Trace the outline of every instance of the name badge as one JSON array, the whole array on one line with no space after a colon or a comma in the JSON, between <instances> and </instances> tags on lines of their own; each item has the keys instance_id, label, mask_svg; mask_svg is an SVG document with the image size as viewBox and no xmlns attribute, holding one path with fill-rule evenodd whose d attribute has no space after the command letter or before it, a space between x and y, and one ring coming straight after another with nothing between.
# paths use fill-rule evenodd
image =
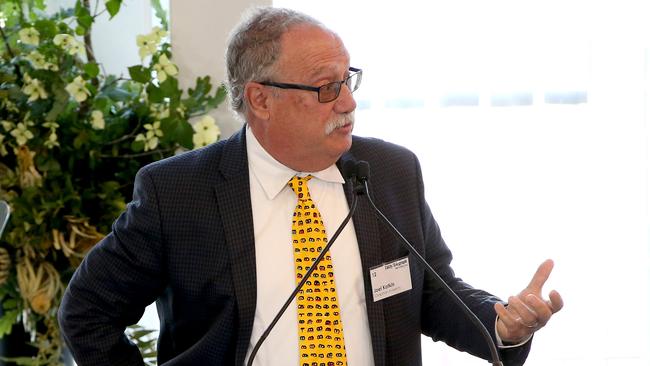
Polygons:
<instances>
[{"instance_id":1,"label":"name badge","mask_svg":"<svg viewBox=\"0 0 650 366\"><path fill-rule=\"evenodd\" d=\"M408 257L404 257L369 269L373 295L373 301L376 302L400 293L410 290L412 286L410 274Z\"/></svg>"}]
</instances>

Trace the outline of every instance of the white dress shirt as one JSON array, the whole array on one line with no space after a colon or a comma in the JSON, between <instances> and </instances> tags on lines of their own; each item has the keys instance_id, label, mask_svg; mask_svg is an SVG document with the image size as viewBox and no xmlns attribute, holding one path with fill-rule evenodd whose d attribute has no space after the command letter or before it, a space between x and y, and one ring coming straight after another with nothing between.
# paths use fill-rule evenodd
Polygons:
<instances>
[{"instance_id":1,"label":"white dress shirt","mask_svg":"<svg viewBox=\"0 0 650 366\"><path fill-rule=\"evenodd\" d=\"M296 286L294 259L291 236L292 216L298 199L286 183L295 175L304 176L310 174L314 177L308 183L310 194L321 214L327 234L329 239L350 211L343 187L344 180L335 164L320 172L297 172L283 165L272 157L259 143L248 126L246 136L255 243L257 298L253 329L246 359L248 360L252 348ZM357 239L351 220L330 249L333 265L346 347L348 364L352 366L361 365L374 365L369 324L366 309L362 268ZM254 366L276 366L299 365L298 318L295 298L254 357Z\"/></svg>"}]
</instances>

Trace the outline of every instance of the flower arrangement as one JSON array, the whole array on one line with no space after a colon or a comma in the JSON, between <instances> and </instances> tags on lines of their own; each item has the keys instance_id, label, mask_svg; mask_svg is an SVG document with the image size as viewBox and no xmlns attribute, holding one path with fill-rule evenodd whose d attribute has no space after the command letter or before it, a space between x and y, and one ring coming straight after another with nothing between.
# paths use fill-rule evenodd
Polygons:
<instances>
[{"instance_id":1,"label":"flower arrangement","mask_svg":"<svg viewBox=\"0 0 650 366\"><path fill-rule=\"evenodd\" d=\"M4 0L0 7L0 199L8 201L12 210L12 218L0 243L0 337L10 332L15 323L22 323L35 349L35 356L20 359L21 364L48 365L60 363L62 346L56 319L56 312L66 284L86 253L106 234L132 194L132 183L138 169L146 164L184 150L204 146L217 140L220 132L213 118L205 116L193 125L188 121L218 106L225 99L225 88L221 86L213 91L209 77L198 78L195 87L183 92L178 85L178 68L172 61L171 47L167 40L166 15L157 0L151 2L163 25L136 37L141 63L129 68L129 77L106 75L94 56L90 34L94 20L106 11L113 18L120 10L122 0L106 0L102 9L92 9L88 0L78 0L75 7L46 16L43 0Z\"/></svg>"}]
</instances>

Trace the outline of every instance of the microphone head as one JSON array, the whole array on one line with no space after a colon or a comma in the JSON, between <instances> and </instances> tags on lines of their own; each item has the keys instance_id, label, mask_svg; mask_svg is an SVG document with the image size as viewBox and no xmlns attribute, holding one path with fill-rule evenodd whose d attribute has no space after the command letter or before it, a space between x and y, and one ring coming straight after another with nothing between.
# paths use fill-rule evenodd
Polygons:
<instances>
[{"instance_id":1,"label":"microphone head","mask_svg":"<svg viewBox=\"0 0 650 366\"><path fill-rule=\"evenodd\" d=\"M358 180L362 182L368 180L369 174L369 163L366 161L361 160L363 161L359 161L356 165L356 176Z\"/></svg>"}]
</instances>

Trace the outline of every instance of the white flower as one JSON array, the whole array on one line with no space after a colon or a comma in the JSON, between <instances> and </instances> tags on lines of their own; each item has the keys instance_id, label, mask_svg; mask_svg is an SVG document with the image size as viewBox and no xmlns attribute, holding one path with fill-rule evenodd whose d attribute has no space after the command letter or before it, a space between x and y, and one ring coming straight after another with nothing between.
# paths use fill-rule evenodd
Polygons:
<instances>
[{"instance_id":1,"label":"white flower","mask_svg":"<svg viewBox=\"0 0 650 366\"><path fill-rule=\"evenodd\" d=\"M167 75L174 76L178 74L178 70L176 66L169 60L165 54L162 54L159 58L158 63L154 65L154 70L156 71L158 80L163 83L167 78Z\"/></svg>"},{"instance_id":2,"label":"white flower","mask_svg":"<svg viewBox=\"0 0 650 366\"><path fill-rule=\"evenodd\" d=\"M158 138L154 136L152 132L147 132L146 135L141 133L136 136L135 141L143 141L144 143L144 151L152 150L156 148L158 144Z\"/></svg>"},{"instance_id":3,"label":"white flower","mask_svg":"<svg viewBox=\"0 0 650 366\"><path fill-rule=\"evenodd\" d=\"M156 52L158 43L157 36L150 34L147 35L138 35L136 38L136 42L139 48L139 54L142 60L147 56L151 55Z\"/></svg>"},{"instance_id":4,"label":"white flower","mask_svg":"<svg viewBox=\"0 0 650 366\"><path fill-rule=\"evenodd\" d=\"M68 34L59 34L55 36L53 40L54 44L64 49L68 49L75 41L74 37Z\"/></svg>"},{"instance_id":5,"label":"white flower","mask_svg":"<svg viewBox=\"0 0 650 366\"><path fill-rule=\"evenodd\" d=\"M20 113L20 110L15 103L8 99L3 99L5 100L0 100L0 110L2 107L6 108L6 110L11 112Z\"/></svg>"},{"instance_id":6,"label":"white flower","mask_svg":"<svg viewBox=\"0 0 650 366\"><path fill-rule=\"evenodd\" d=\"M160 130L160 125L161 125L160 121L156 121L152 124L145 124L144 127L148 132L152 132L155 136L162 137L163 135L163 133L161 129Z\"/></svg>"},{"instance_id":7,"label":"white flower","mask_svg":"<svg viewBox=\"0 0 650 366\"><path fill-rule=\"evenodd\" d=\"M45 146L49 149L51 149L56 146L59 146L58 137L55 131L53 129L47 139L44 143Z\"/></svg>"},{"instance_id":8,"label":"white flower","mask_svg":"<svg viewBox=\"0 0 650 366\"><path fill-rule=\"evenodd\" d=\"M7 120L2 120L4 121L0 121L0 125L2 125L5 131L9 131L13 129L15 126L16 125L12 122Z\"/></svg>"},{"instance_id":9,"label":"white flower","mask_svg":"<svg viewBox=\"0 0 650 366\"><path fill-rule=\"evenodd\" d=\"M151 35L153 39L155 39L157 43L159 42L168 35L168 32L160 27L156 26L157 27L152 28L152 32L149 34Z\"/></svg>"},{"instance_id":10,"label":"white flower","mask_svg":"<svg viewBox=\"0 0 650 366\"><path fill-rule=\"evenodd\" d=\"M193 125L194 132L193 138L194 148L202 147L217 141L220 135L220 130L215 121L213 117L206 115L199 121Z\"/></svg>"},{"instance_id":11,"label":"white flower","mask_svg":"<svg viewBox=\"0 0 650 366\"><path fill-rule=\"evenodd\" d=\"M68 48L68 53L71 55L75 55L84 56L86 55L84 46L82 43L75 40L73 44Z\"/></svg>"},{"instance_id":12,"label":"white flower","mask_svg":"<svg viewBox=\"0 0 650 366\"><path fill-rule=\"evenodd\" d=\"M53 121L49 121L49 122L42 123L44 127L49 128L52 130L54 130L59 127L59 124Z\"/></svg>"},{"instance_id":13,"label":"white flower","mask_svg":"<svg viewBox=\"0 0 650 366\"><path fill-rule=\"evenodd\" d=\"M31 28L25 28L20 30L19 32L19 36L22 43L31 45L36 46L38 45L40 40L39 39L40 34L35 28L29 27Z\"/></svg>"},{"instance_id":14,"label":"white flower","mask_svg":"<svg viewBox=\"0 0 650 366\"><path fill-rule=\"evenodd\" d=\"M91 113L91 124L92 128L97 130L101 130L105 128L105 122L102 111L97 110L93 110Z\"/></svg>"},{"instance_id":15,"label":"white flower","mask_svg":"<svg viewBox=\"0 0 650 366\"><path fill-rule=\"evenodd\" d=\"M65 88L68 92L77 102L81 102L85 101L90 94L85 85L85 80L81 76L77 76L73 81L73 82L68 84Z\"/></svg>"},{"instance_id":16,"label":"white flower","mask_svg":"<svg viewBox=\"0 0 650 366\"><path fill-rule=\"evenodd\" d=\"M47 64L45 57L37 51L34 50L26 57L30 62L35 69L42 69L46 68Z\"/></svg>"},{"instance_id":17,"label":"white flower","mask_svg":"<svg viewBox=\"0 0 650 366\"><path fill-rule=\"evenodd\" d=\"M75 39L74 36L67 34L57 34L53 40L54 44L60 47L68 52L68 54L73 55L85 56L85 48L84 44Z\"/></svg>"},{"instance_id":18,"label":"white flower","mask_svg":"<svg viewBox=\"0 0 650 366\"><path fill-rule=\"evenodd\" d=\"M16 140L18 144L22 146L23 145L29 140L33 138L34 136L32 132L28 129L26 124L24 123L18 123L15 129L10 132L10 133Z\"/></svg>"},{"instance_id":19,"label":"white flower","mask_svg":"<svg viewBox=\"0 0 650 366\"><path fill-rule=\"evenodd\" d=\"M28 74L24 74L24 79L25 83L22 89L23 94L29 95L28 102L32 102L39 99L47 99L47 94L41 83L38 79L32 79Z\"/></svg>"},{"instance_id":20,"label":"white flower","mask_svg":"<svg viewBox=\"0 0 650 366\"><path fill-rule=\"evenodd\" d=\"M166 118L169 117L170 112L169 108L162 104L151 104L150 109L150 111L153 117L158 120L161 120Z\"/></svg>"},{"instance_id":21,"label":"white flower","mask_svg":"<svg viewBox=\"0 0 650 366\"><path fill-rule=\"evenodd\" d=\"M49 63L46 63L45 68L46 70L55 71L55 72L59 70L58 65L51 63L47 62Z\"/></svg>"},{"instance_id":22,"label":"white flower","mask_svg":"<svg viewBox=\"0 0 650 366\"><path fill-rule=\"evenodd\" d=\"M157 121L152 124L145 124L144 127L147 130L145 134L138 134L135 139L135 141L144 141L144 151L153 150L158 146L159 141L158 137L162 137L163 133L160 127L160 123L161 122Z\"/></svg>"}]
</instances>

